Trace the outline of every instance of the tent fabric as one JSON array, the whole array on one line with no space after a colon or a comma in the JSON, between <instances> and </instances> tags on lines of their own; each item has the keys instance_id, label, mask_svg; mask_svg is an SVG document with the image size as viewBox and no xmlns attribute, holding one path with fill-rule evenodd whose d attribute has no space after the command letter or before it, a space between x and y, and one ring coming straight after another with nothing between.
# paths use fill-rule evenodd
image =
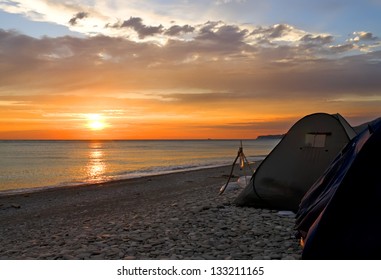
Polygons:
<instances>
[{"instance_id":1,"label":"tent fabric","mask_svg":"<svg viewBox=\"0 0 381 280\"><path fill-rule=\"evenodd\" d=\"M296 218L295 228L300 236L304 239L304 244L302 259L355 259L359 260L374 259L381 259L381 185L379 160L381 156L381 118L369 124L367 128L351 141L346 146L320 178L315 183L302 199Z\"/></svg>"},{"instance_id":2,"label":"tent fabric","mask_svg":"<svg viewBox=\"0 0 381 280\"><path fill-rule=\"evenodd\" d=\"M251 206L263 208L268 208L297 211L301 199L305 193L330 164L337 154L356 134L356 133L340 114L315 113L304 117L294 124L278 144L263 161L253 175L249 183L233 202L236 206Z\"/></svg>"}]
</instances>

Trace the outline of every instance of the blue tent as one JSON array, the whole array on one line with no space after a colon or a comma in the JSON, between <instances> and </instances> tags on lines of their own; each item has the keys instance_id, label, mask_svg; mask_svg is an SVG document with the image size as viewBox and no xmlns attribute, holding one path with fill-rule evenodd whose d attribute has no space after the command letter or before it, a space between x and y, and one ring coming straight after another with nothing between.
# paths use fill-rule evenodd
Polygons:
<instances>
[{"instance_id":1,"label":"blue tent","mask_svg":"<svg viewBox=\"0 0 381 280\"><path fill-rule=\"evenodd\" d=\"M324 173L312 186L302 199L297 213L295 227L304 243L302 259L381 259L381 166L380 162L381 156L381 117L368 124L367 128L349 142Z\"/></svg>"}]
</instances>

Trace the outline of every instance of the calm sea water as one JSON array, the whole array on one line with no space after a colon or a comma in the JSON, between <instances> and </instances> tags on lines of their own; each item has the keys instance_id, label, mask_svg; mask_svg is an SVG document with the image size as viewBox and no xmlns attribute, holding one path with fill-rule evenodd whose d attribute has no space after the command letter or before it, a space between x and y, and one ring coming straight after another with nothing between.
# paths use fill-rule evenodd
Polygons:
<instances>
[{"instance_id":1,"label":"calm sea water","mask_svg":"<svg viewBox=\"0 0 381 280\"><path fill-rule=\"evenodd\" d=\"M160 140L158 141L0 141L0 192L9 191L22 192L33 189L45 187L56 187L109 181L158 174L168 173L185 170L199 169L230 164L234 161L240 144L239 140L185 140L181 141L173 140L168 141ZM249 161L263 159L275 146L280 140L246 140L242 142L244 152Z\"/></svg>"}]
</instances>

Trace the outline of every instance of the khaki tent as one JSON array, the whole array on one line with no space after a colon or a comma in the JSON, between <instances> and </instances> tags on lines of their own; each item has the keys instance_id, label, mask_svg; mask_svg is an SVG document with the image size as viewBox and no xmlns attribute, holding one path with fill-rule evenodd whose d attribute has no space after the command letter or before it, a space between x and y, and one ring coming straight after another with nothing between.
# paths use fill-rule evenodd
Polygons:
<instances>
[{"instance_id":1,"label":"khaki tent","mask_svg":"<svg viewBox=\"0 0 381 280\"><path fill-rule=\"evenodd\" d=\"M238 206L252 206L262 208L267 208L289 210L297 210L301 199L316 180L325 170L340 151L352 138L357 134L341 115L337 114L315 113L304 117L294 124L284 137L259 166L248 184L235 200L234 204Z\"/></svg>"}]
</instances>

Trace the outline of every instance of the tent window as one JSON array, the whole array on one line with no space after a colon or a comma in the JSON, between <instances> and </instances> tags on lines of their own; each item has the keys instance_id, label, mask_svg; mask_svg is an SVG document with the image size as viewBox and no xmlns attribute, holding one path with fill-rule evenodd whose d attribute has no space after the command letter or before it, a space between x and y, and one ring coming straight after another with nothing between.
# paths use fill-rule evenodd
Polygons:
<instances>
[{"instance_id":1,"label":"tent window","mask_svg":"<svg viewBox=\"0 0 381 280\"><path fill-rule=\"evenodd\" d=\"M305 136L305 146L308 147L315 147L320 148L325 147L326 137L329 134L325 133L307 133Z\"/></svg>"}]
</instances>

